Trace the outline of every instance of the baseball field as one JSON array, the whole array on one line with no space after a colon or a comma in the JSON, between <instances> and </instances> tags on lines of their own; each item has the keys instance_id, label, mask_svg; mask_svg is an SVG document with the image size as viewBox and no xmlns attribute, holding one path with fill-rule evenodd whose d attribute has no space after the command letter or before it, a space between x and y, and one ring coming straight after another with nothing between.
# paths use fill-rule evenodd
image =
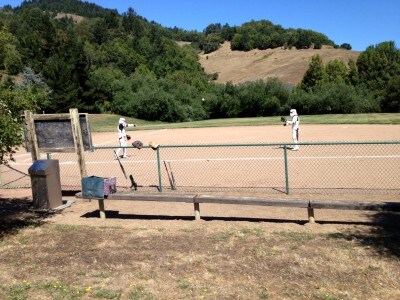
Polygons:
<instances>
[{"instance_id":1,"label":"baseball field","mask_svg":"<svg viewBox=\"0 0 400 300\"><path fill-rule=\"evenodd\" d=\"M316 210L316 224L307 223L307 214L304 209L210 204L202 204L202 222L193 222L193 205L178 203L116 201L106 202L107 220L99 219L97 201L88 202L65 195L62 199L76 202L56 214L36 211L31 207L32 195L29 189L0 189L0 269L0 298L9 299L292 299L394 299L400 298L400 232L399 214L358 211ZM245 146L231 152L229 147L198 147L182 154L174 148L160 149L162 157L171 162L178 186L192 186L194 182L214 184L223 180L224 186L229 186L239 176L253 177L262 173L272 173L274 161L282 162L282 148L256 147L262 151L252 152L251 147ZM184 129L136 130L129 132L133 139L139 139L146 145L151 141L156 141L162 145L246 144L291 143L290 129L282 126L247 126L243 127ZM302 185L313 180L312 176L345 177L346 173L331 173L339 163L349 173L360 166L353 162L361 154L369 159L358 172L375 172L379 165L376 161L390 155L390 168L399 169L398 148L387 147L378 155L367 146L359 145L349 148L341 146L313 146L303 145L298 152L288 152L289 161L296 163L294 178L302 178ZM301 125L300 142L315 143L400 140L400 125ZM86 155L89 175L109 176L116 175L121 187L127 186L117 161L110 155L117 142L116 132L96 133L92 135L94 145L105 148ZM400 201L399 193L366 193L342 192L338 194L294 189L291 194L268 190L264 195L279 193L288 198L311 198L341 200ZM138 149L128 148L129 158L121 160L128 173L134 174L138 183L157 184L156 170L150 172L142 165L151 164L155 168L155 151L151 149ZM23 175L31 163L29 154L21 150L16 155L16 161L8 172ZM61 167L70 166L62 177L79 177L79 172L68 174L77 168L74 155L53 153L53 158L60 159ZM239 173L229 168L220 174L218 165L223 157L229 166L239 167ZM395 188L399 183L390 170L384 174ZM163 169L162 184L166 192L170 192L167 177ZM305 171L311 164L314 176L306 175ZM272 167L261 172L264 167L264 160ZM227 194L234 191L229 188L218 191ZM355 176L344 179L348 182L356 180ZM252 169L241 168L250 162ZM369 184L373 185L379 178L374 177ZM213 164L211 168L204 168L208 162ZM145 180L148 173L154 174Z\"/></svg>"}]
</instances>

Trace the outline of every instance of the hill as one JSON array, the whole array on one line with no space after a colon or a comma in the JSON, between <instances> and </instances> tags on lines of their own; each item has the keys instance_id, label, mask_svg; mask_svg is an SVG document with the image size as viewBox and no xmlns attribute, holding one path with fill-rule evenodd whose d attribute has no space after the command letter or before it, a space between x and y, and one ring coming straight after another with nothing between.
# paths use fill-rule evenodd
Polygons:
<instances>
[{"instance_id":1,"label":"hill","mask_svg":"<svg viewBox=\"0 0 400 300\"><path fill-rule=\"evenodd\" d=\"M230 42L225 42L218 50L208 54L201 53L200 58L200 62L207 74L218 73L218 78L215 82L224 83L230 81L235 84L248 81L265 80L271 77L276 77L286 84L295 85L299 83L302 79L304 74L307 69L312 57L317 54L321 56L324 64L331 60L339 60L347 63L351 59L356 60L361 52L338 49L328 46L323 46L322 49L306 49L298 50L294 48L290 50L281 48L262 50L252 50L247 52L241 51L232 51L230 48Z\"/></svg>"}]
</instances>

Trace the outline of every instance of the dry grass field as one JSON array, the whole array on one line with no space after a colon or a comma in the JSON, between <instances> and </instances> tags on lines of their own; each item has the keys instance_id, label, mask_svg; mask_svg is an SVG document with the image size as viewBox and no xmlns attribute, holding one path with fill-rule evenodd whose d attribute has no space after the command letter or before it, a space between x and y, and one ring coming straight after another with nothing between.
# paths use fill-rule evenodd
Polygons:
<instances>
[{"instance_id":1,"label":"dry grass field","mask_svg":"<svg viewBox=\"0 0 400 300\"><path fill-rule=\"evenodd\" d=\"M100 219L97 200L89 202L67 196L62 199L76 201L72 205L56 213L32 210L32 198L30 189L0 190L0 299L326 299L400 299L400 221L398 213L382 213L359 211L316 210L316 224L308 223L306 209L207 204L201 206L202 221L193 221L193 206L182 203L167 203L106 200L107 219ZM181 144L195 138L197 142L228 142L229 136L234 141L265 136L267 129L261 127L229 128L228 133L221 134L222 129L179 129L150 132L136 131L133 135L147 143L151 138L163 143ZM329 131L334 135L326 135L327 126L302 126L304 140L365 140L377 138L398 140L398 126L335 125ZM95 145L115 140L115 132L93 135ZM399 195L377 195L368 199L376 201L400 201ZM356 195L341 195L342 200L353 199ZM287 130L281 132L280 137L290 138ZM319 198L331 198L333 195L319 195ZM308 198L314 195L301 195Z\"/></svg>"},{"instance_id":2,"label":"dry grass field","mask_svg":"<svg viewBox=\"0 0 400 300\"><path fill-rule=\"evenodd\" d=\"M321 49L307 49L297 50L294 48L285 50L280 48L261 50L256 49L247 52L230 50L230 42L225 42L218 50L208 54L204 54L200 55L200 62L207 74L218 73L218 78L215 82L224 83L230 81L235 84L242 83L247 81L266 80L271 77L276 77L286 84L296 85L301 81L313 56L319 53L324 63L337 59L346 63L352 58L355 62L360 52L341 49L334 49L333 47L325 46Z\"/></svg>"}]
</instances>

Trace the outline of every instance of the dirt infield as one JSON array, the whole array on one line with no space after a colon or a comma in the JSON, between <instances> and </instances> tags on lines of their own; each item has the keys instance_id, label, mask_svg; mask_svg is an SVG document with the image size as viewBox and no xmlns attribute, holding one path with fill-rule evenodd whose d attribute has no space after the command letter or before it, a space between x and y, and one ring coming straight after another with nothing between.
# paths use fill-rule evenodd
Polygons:
<instances>
[{"instance_id":1,"label":"dirt infield","mask_svg":"<svg viewBox=\"0 0 400 300\"><path fill-rule=\"evenodd\" d=\"M190 192L233 192L284 193L286 182L282 149L273 149L280 147L262 146L249 147L245 145L252 145L276 143L291 143L291 131L289 127L279 126L248 126L242 127L167 129L129 131L134 140L140 139L146 146L151 140L161 144L160 159L171 163L175 177L179 182L180 190ZM399 165L398 146L371 146L355 145L348 147L332 146L321 147L305 146L298 152L291 152L288 156L290 167L290 188L292 192L303 193L323 193L344 190L370 194L380 190L396 194L397 181L396 170ZM300 135L300 142L347 142L400 140L400 125L302 125ZM113 151L117 141L117 136L115 132L92 133L93 144L99 147L95 152L87 152L85 157L88 176L112 177L116 176L119 189L129 188L131 184L123 175L118 164L114 159ZM151 191L160 186L169 190L169 181L161 161L161 182L158 174L157 153L148 148L140 150L131 148L127 150L130 158L121 160L127 174L133 174L143 191ZM13 186L29 186L30 179L27 170L31 164L30 154L23 151L16 154L16 162L2 168L2 184ZM75 190L80 187L79 172L76 154L60 153L53 153L52 158L60 160L61 169L61 180L64 189ZM225 147L200 146L226 143ZM385 177L367 176L370 174L385 174ZM179 147L179 145L199 145L200 147ZM239 143L245 146L228 146ZM44 153L41 158L47 158Z\"/></svg>"},{"instance_id":2,"label":"dirt infield","mask_svg":"<svg viewBox=\"0 0 400 300\"><path fill-rule=\"evenodd\" d=\"M75 201L71 206L51 215L31 209L31 189L0 189L0 298L19 299L278 299L399 299L400 266L399 221L398 214L360 211L315 210L316 224L307 223L307 209L207 204L201 204L202 221L194 221L193 204L104 200L108 219L99 219L98 201L87 202L72 196L63 196L63 200ZM290 142L290 129L273 126L136 131L131 133L134 139L140 139L146 144L153 139L161 144ZM303 125L301 141L311 142L393 140L400 140L400 126L367 126L361 125L313 126ZM399 195L350 195L304 194L284 197L348 200L400 201ZM93 133L94 145L116 146L116 133ZM16 167L29 158L29 154L18 152ZM130 148L131 162L137 158ZM26 172L28 161L22 170Z\"/></svg>"},{"instance_id":3,"label":"dirt infield","mask_svg":"<svg viewBox=\"0 0 400 300\"><path fill-rule=\"evenodd\" d=\"M136 130L129 131L133 140L138 139L142 140L146 146L149 141L155 141L165 145L192 144L238 143L278 143L282 142L291 143L291 128L280 125L272 126L213 127L205 128L164 129L140 131L140 123ZM305 124L300 126L300 142L329 142L352 141L377 141L400 140L400 125L309 125ZM113 132L105 133L92 133L93 143L96 145L113 146L117 145L117 134Z\"/></svg>"},{"instance_id":4,"label":"dirt infield","mask_svg":"<svg viewBox=\"0 0 400 300\"><path fill-rule=\"evenodd\" d=\"M162 145L210 144L257 143L291 143L291 131L289 127L279 126L256 126L207 128L164 129L140 131L140 125L137 130L128 131L134 140L139 139L146 145L151 141L156 141ZM400 140L400 125L301 125L300 142L378 141ZM88 175L92 175L108 177L112 174L117 174L120 184L129 187L130 181L124 179L116 161L112 159L112 149L107 157L99 156L88 158ZM147 148L147 154L144 150L128 149L128 154L133 155L128 159L122 161L129 174L136 174L140 180L151 173L153 182L157 175L145 170L141 171L136 166L136 161L147 159L145 155L152 155L148 159L155 165L154 158L155 152ZM209 173L205 172L200 168L188 171L188 164L184 164L184 172L180 173L179 165L177 161L174 166L175 175L179 178L182 185L185 181L190 186L193 177L198 178L205 177L201 180L206 181ZM31 163L29 153L23 151L16 153L16 164L9 164L21 173L8 171L18 178L23 177L29 184L29 176L20 175L26 172ZM105 133L92 133L93 145L109 147L116 146L117 135L114 131ZM238 168L237 174L232 168L228 171L215 169L213 175L222 177L233 182L244 171L247 177L251 177L260 162L256 162L248 171ZM65 177L71 176L75 179L79 176L74 154L63 154L63 160L66 165L70 164L71 175L65 173L61 175ZM366 195L347 195L342 193L341 197L356 198L365 200L388 199L397 199L399 195L374 195L370 193ZM14 189L3 189L0 194L3 198L16 195L20 193ZM335 176L336 172L331 173L323 171L326 166L320 166L324 176ZM219 151L216 156L230 155L226 150L216 149ZM304 146L296 155L310 154ZM379 179L371 177L371 186L379 184ZM168 185L168 179L163 169L163 184ZM262 155L271 156L278 155L269 152L265 154L256 153L252 156ZM213 152L207 148L207 158L213 157ZM399 159L395 159L394 169L399 167ZM196 156L200 150L196 150L187 155ZM2 174L3 183L10 178L4 178L8 173ZM22 190L23 195L29 196L30 191ZM361 172L368 172L363 163ZM348 180L344 177L343 181L354 181L354 177ZM301 196L309 196L304 191ZM335 195L324 195L328 197L335 197ZM102 169L95 169L99 164ZM58 153L53 156L58 159ZM371 169L377 166L371 164ZM336 165L330 165L331 170ZM318 197L324 197L321 193ZM223 173L218 175L219 170ZM397 181L396 177L392 180Z\"/></svg>"}]
</instances>

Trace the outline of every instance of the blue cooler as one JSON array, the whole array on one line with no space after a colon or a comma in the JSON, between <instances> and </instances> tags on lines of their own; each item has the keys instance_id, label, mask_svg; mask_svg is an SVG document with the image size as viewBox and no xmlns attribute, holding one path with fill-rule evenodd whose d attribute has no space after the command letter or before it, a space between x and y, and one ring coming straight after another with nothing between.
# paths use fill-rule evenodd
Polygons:
<instances>
[{"instance_id":1,"label":"blue cooler","mask_svg":"<svg viewBox=\"0 0 400 300\"><path fill-rule=\"evenodd\" d=\"M116 193L116 177L106 178L99 177L95 176L86 177L82 178L82 198L97 199L105 199L110 194Z\"/></svg>"}]
</instances>

